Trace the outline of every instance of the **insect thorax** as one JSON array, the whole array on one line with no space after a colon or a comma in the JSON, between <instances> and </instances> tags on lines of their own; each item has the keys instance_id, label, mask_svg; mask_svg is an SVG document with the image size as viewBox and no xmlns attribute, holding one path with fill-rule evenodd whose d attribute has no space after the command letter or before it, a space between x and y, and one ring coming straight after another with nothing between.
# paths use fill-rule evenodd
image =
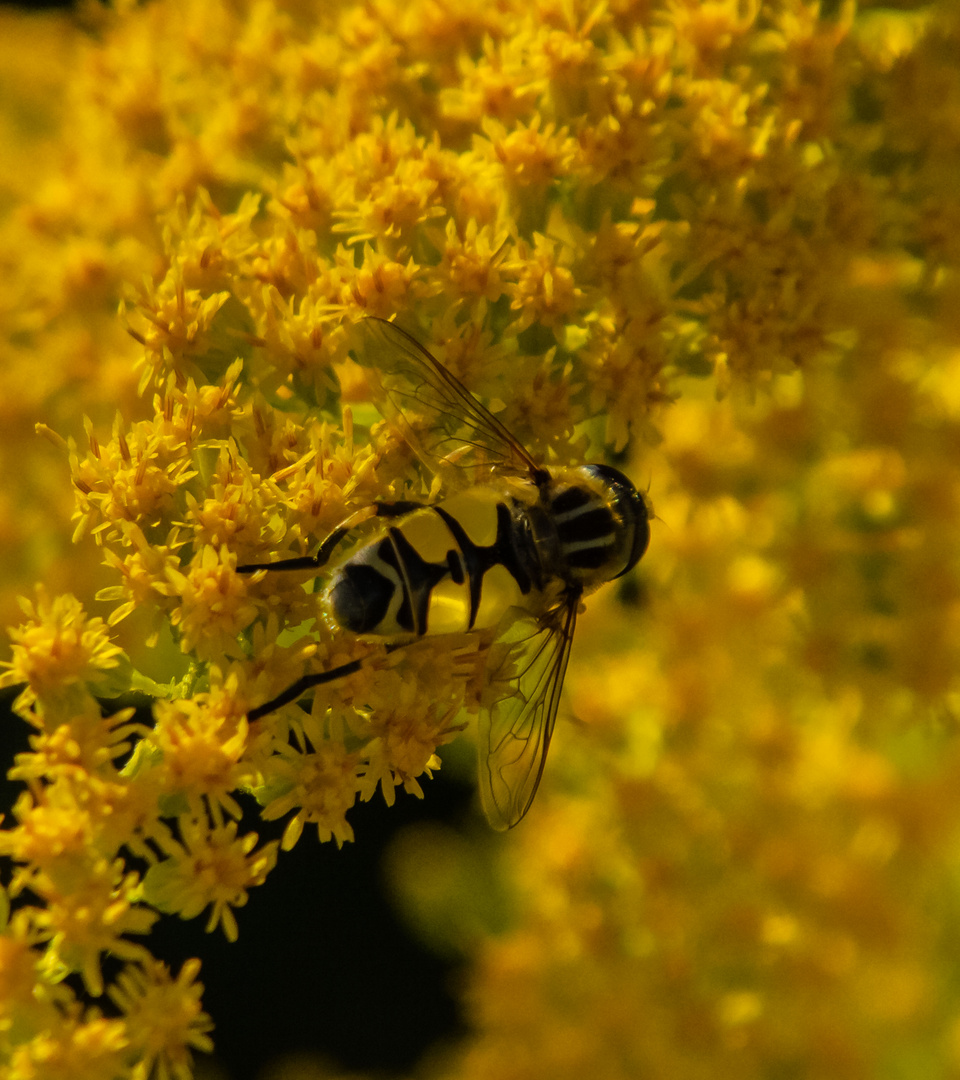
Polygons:
<instances>
[{"instance_id":1,"label":"insect thorax","mask_svg":"<svg viewBox=\"0 0 960 1080\"><path fill-rule=\"evenodd\" d=\"M644 499L624 475L610 466L594 464L561 470L542 494L542 504L552 535L537 545L544 574L561 578L571 587L587 592L631 569L645 552L649 538L649 510Z\"/></svg>"}]
</instances>

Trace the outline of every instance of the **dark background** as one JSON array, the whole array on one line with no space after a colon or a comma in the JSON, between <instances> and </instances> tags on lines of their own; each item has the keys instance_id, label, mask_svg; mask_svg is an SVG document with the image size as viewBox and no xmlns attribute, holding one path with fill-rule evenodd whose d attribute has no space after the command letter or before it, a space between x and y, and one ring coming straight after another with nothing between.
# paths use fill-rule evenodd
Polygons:
<instances>
[{"instance_id":1,"label":"dark background","mask_svg":"<svg viewBox=\"0 0 960 1080\"><path fill-rule=\"evenodd\" d=\"M220 928L207 935L204 929L209 911L190 921L163 915L143 942L176 973L187 958L200 958L204 1008L214 1021L215 1057L231 1080L253 1080L264 1065L279 1056L300 1051L316 1053L341 1070L378 1070L388 1075L409 1072L427 1049L465 1033L456 999L457 967L427 951L406 927L391 902L381 870L381 855L397 831L414 822L439 819L449 822L472 815L473 790L437 775L423 784L427 797L421 801L398 790L396 806L388 809L379 795L348 813L357 839L338 850L334 842L320 844L315 827L307 826L293 851L279 853L278 863L264 886L251 890L246 907L236 909L240 939L230 944ZM16 689L0 696L0 773L4 776L15 754L27 750L30 728L9 709ZM241 832L256 831L263 842L281 837L285 821L262 823L253 800L240 798L245 810ZM5 827L14 824L8 813L24 785L2 779L0 812L6 816ZM95 1002L108 1016L116 1013L106 996ZM11 864L0 859L3 884L10 883ZM107 981L118 968L107 959L103 967ZM79 993L82 984L71 978L70 983Z\"/></svg>"}]
</instances>

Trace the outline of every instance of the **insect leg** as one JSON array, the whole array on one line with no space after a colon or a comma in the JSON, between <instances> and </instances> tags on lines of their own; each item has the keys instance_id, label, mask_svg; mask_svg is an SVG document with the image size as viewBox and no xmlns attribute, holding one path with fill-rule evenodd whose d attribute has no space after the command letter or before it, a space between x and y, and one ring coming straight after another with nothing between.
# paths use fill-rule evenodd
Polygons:
<instances>
[{"instance_id":1,"label":"insect leg","mask_svg":"<svg viewBox=\"0 0 960 1080\"><path fill-rule=\"evenodd\" d=\"M247 714L248 720L254 721L285 705L295 701L308 690L318 685L353 674L362 667L364 660L358 659L327 671L304 676L274 698L261 705L249 710Z\"/></svg>"},{"instance_id":2,"label":"insect leg","mask_svg":"<svg viewBox=\"0 0 960 1080\"><path fill-rule=\"evenodd\" d=\"M283 706L297 700L309 689L357 673L375 654L371 654L326 671L305 675L281 693L267 702L248 711L247 715L248 721L255 721ZM399 643L385 646L385 652L389 653L403 646Z\"/></svg>"},{"instance_id":3,"label":"insect leg","mask_svg":"<svg viewBox=\"0 0 960 1080\"><path fill-rule=\"evenodd\" d=\"M351 530L378 516L389 518L401 516L421 507L420 503L409 501L390 502L376 502L352 515L346 519L326 537L314 555L295 557L264 564L244 564L237 567L237 573L250 573L260 570L318 570L326 565L337 546Z\"/></svg>"}]
</instances>

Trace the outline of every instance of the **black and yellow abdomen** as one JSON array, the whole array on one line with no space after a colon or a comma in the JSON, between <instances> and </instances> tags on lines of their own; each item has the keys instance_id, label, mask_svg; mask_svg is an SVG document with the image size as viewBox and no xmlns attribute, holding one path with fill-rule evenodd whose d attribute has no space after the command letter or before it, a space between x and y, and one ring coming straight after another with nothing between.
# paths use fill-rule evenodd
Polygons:
<instances>
[{"instance_id":1,"label":"black and yellow abdomen","mask_svg":"<svg viewBox=\"0 0 960 1080\"><path fill-rule=\"evenodd\" d=\"M323 597L327 612L337 625L359 634L390 638L445 634L493 628L510 606L537 611L541 574L536 550L528 528L525 510L492 488L473 488L438 505L426 506L398 518L376 538L360 548L337 569Z\"/></svg>"}]
</instances>

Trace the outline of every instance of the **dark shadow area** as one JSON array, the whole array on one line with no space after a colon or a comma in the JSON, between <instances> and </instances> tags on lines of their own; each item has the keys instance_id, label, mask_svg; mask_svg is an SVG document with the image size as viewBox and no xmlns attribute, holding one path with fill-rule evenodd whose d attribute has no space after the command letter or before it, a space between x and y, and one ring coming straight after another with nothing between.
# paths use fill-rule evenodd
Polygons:
<instances>
[{"instance_id":1,"label":"dark shadow area","mask_svg":"<svg viewBox=\"0 0 960 1080\"><path fill-rule=\"evenodd\" d=\"M420 820L455 822L470 812L472 789L439 777L423 782L427 798L422 801L398 791L396 805L388 809L379 795L349 812L357 841L338 850L334 842L321 844L309 825L292 853L282 851L266 885L251 891L247 906L236 909L240 939L231 945L219 929L208 935L204 929L208 912L189 922L164 915L144 943L176 973L187 958L198 957L202 962L203 1006L215 1022L216 1057L232 1080L253 1080L264 1065L280 1055L304 1050L318 1054L345 1070L377 1070L387 1074L408 1072L430 1046L462 1036L466 1031L454 993L458 966L427 951L397 917L381 874L381 856L397 830ZM0 749L3 779L0 807L11 827L10 809L24 786L4 778L15 754L27 750L30 727L9 711L16 690L0 697ZM285 821L263 823L253 798L240 797L245 812L240 832L256 831L262 842L281 837ZM108 982L120 966L106 958L102 969ZM106 997L95 1002L108 1016L116 1012ZM11 865L1 867L4 884L10 881ZM76 977L67 981L81 993Z\"/></svg>"}]
</instances>

